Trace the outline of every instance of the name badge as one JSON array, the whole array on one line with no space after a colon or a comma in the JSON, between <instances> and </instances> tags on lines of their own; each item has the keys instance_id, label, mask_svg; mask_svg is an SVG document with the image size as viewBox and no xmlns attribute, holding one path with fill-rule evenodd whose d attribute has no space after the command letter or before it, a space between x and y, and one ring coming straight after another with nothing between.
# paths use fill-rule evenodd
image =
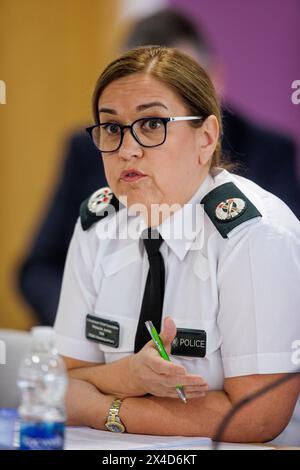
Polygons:
<instances>
[{"instance_id":1,"label":"name badge","mask_svg":"<svg viewBox=\"0 0 300 470\"><path fill-rule=\"evenodd\" d=\"M187 356L203 358L206 354L206 332L203 330L185 329L177 328L177 332L176 336L173 341L171 347L171 354L179 356Z\"/></svg>"},{"instance_id":2,"label":"name badge","mask_svg":"<svg viewBox=\"0 0 300 470\"><path fill-rule=\"evenodd\" d=\"M118 348L119 345L120 327L119 323L88 314L86 317L86 329L85 333L87 339L115 348Z\"/></svg>"}]
</instances>

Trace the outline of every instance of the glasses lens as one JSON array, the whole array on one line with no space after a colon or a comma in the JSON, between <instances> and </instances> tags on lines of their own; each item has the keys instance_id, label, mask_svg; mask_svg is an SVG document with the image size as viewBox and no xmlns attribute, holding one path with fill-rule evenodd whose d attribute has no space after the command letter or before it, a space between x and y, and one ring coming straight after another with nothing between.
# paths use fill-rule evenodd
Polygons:
<instances>
[{"instance_id":1,"label":"glasses lens","mask_svg":"<svg viewBox=\"0 0 300 470\"><path fill-rule=\"evenodd\" d=\"M165 139L165 134L166 130L164 122L158 118L149 118L147 119L142 119L136 122L133 127L133 131L138 140L143 146L150 147L159 145L163 143Z\"/></svg>"},{"instance_id":2,"label":"glasses lens","mask_svg":"<svg viewBox=\"0 0 300 470\"><path fill-rule=\"evenodd\" d=\"M121 130L118 124L112 123L104 123L94 128L92 132L93 139L94 143L99 150L103 152L107 152L114 151L119 147L121 139Z\"/></svg>"}]
</instances>

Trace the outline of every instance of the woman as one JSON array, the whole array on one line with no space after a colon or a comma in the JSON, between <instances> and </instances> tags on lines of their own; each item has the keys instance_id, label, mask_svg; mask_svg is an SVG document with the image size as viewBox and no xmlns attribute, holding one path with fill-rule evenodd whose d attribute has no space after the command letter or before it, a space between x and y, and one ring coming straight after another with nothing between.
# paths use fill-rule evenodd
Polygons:
<instances>
[{"instance_id":1,"label":"woman","mask_svg":"<svg viewBox=\"0 0 300 470\"><path fill-rule=\"evenodd\" d=\"M63 355L71 378L67 399L69 424L134 433L213 436L222 419L237 401L294 369L292 344L299 336L299 294L300 228L297 219L283 202L247 179L233 175L222 165L220 139L222 126L219 106L213 86L205 71L193 60L177 50L152 46L129 51L108 66L98 80L93 97L94 126L88 130L102 155L109 188L103 188L82 204L67 258L62 289L55 327L59 352ZM243 409L228 428L224 438L231 441L267 441L278 435L289 423L299 392L299 376ZM145 320L151 320L161 332L161 338L173 362L167 362L159 356L144 325ZM187 404L178 398L176 384L183 385Z\"/></svg>"}]
</instances>

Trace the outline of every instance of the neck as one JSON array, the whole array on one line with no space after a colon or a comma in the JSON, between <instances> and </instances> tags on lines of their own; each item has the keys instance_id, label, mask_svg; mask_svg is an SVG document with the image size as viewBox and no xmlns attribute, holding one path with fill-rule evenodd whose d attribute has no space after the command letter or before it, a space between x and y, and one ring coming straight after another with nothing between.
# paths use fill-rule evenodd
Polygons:
<instances>
[{"instance_id":1,"label":"neck","mask_svg":"<svg viewBox=\"0 0 300 470\"><path fill-rule=\"evenodd\" d=\"M207 176L209 172L209 167L195 183L185 195L180 202L166 202L159 204L151 204L149 208L149 206L144 206L141 214L147 226L150 227L155 228L162 224L165 220L173 215L176 211L181 210L183 206L189 202L202 184Z\"/></svg>"}]
</instances>

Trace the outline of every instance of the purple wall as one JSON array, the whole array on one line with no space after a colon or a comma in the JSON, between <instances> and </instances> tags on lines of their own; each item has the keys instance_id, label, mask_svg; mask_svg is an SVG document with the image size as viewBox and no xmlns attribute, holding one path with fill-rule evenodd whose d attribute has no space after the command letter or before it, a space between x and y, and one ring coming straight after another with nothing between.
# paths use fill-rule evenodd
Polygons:
<instances>
[{"instance_id":1,"label":"purple wall","mask_svg":"<svg viewBox=\"0 0 300 470\"><path fill-rule=\"evenodd\" d=\"M204 26L208 33L219 57L225 65L226 79L226 94L227 100L237 105L251 117L268 125L293 135L297 141L300 149L300 104L294 105L291 101L291 83L295 80L300 80L300 0L169 0L170 5L177 7L185 12L193 15L194 19Z\"/></svg>"}]
</instances>

